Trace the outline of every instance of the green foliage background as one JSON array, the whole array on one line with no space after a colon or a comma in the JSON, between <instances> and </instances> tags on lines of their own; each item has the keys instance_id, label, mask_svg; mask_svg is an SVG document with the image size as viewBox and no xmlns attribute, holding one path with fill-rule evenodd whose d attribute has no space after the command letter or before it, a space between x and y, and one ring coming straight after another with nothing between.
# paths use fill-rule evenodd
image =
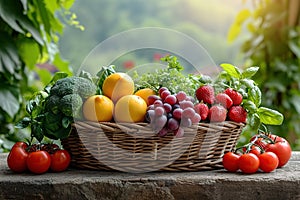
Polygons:
<instances>
[{"instance_id":1,"label":"green foliage background","mask_svg":"<svg viewBox=\"0 0 300 200\"><path fill-rule=\"evenodd\" d=\"M15 123L21 119L24 115L25 109L24 109L26 101L34 92L43 87L51 80L52 76L49 70L37 66L46 63L54 66L59 70L72 74L72 71L68 63L62 59L57 45L59 38L63 31L65 23L71 23L75 21L69 9L73 4L75 0L60 0L56 1L50 0L0 0L0 95L0 149L10 149L11 142L22 139L27 136L25 132L17 134L14 127Z\"/></svg>"},{"instance_id":2,"label":"green foliage background","mask_svg":"<svg viewBox=\"0 0 300 200\"><path fill-rule=\"evenodd\" d=\"M245 56L245 67L254 66L259 66L260 69L253 79L260 85L263 94L262 103L264 106L275 109L284 114L285 118L283 125L268 127L274 134L282 136L288 139L292 145L294 149L300 150L300 81L300 1L296 0L261 0L259 1L254 1L254 9L244 9L240 11L231 27L228 35L228 39L233 40L237 38L239 34L244 32L243 27L247 27L246 31L250 33L250 37L243 41L241 51ZM245 137L250 137L251 132L242 135Z\"/></svg>"}]
</instances>

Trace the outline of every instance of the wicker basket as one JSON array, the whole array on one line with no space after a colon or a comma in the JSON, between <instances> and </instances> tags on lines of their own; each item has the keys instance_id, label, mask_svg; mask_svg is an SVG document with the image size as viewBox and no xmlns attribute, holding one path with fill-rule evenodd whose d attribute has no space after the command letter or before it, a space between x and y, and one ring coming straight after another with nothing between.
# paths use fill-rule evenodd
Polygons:
<instances>
[{"instance_id":1,"label":"wicker basket","mask_svg":"<svg viewBox=\"0 0 300 200\"><path fill-rule=\"evenodd\" d=\"M78 121L72 125L72 131L70 135L67 139L62 140L62 146L71 153L72 157L71 166L82 169L109 170L113 170L131 172L166 171L195 171L216 169L222 167L221 163L224 152L231 151L235 146L245 124L228 121L220 123L200 123L191 128L185 129L184 137L178 138L171 134L161 137L155 135L147 123L138 123L134 124L124 123L115 123L105 122L100 123L85 121Z\"/></svg>"}]
</instances>

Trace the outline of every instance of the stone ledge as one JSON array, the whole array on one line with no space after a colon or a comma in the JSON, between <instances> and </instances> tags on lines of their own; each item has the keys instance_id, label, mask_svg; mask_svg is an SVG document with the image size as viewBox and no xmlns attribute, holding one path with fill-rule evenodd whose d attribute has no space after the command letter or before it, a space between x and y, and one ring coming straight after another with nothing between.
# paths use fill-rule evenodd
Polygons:
<instances>
[{"instance_id":1,"label":"stone ledge","mask_svg":"<svg viewBox=\"0 0 300 200\"><path fill-rule=\"evenodd\" d=\"M229 173L223 170L171 173L157 172L138 174L133 174L118 172L110 172L70 169L61 173L47 173L42 175L24 174L15 174L10 171L6 164L6 160L7 154L0 154L0 199L104 199L108 200L113 199L151 199L189 199L230 200L243 199L241 200L264 199L280 199L284 200L291 199L295 200L300 198L300 152L293 152L292 158L286 166L271 173L258 173L250 175L243 175L239 173Z\"/></svg>"}]
</instances>

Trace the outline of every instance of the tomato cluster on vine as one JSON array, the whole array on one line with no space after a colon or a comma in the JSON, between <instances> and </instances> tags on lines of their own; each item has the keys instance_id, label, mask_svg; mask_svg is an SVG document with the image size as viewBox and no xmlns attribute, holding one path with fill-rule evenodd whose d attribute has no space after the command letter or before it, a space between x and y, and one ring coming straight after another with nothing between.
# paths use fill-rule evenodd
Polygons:
<instances>
[{"instance_id":1,"label":"tomato cluster on vine","mask_svg":"<svg viewBox=\"0 0 300 200\"><path fill-rule=\"evenodd\" d=\"M35 144L29 145L25 142L16 142L13 146L7 158L7 162L8 166L13 172L20 173L27 171L31 172L35 174L42 174L48 171L57 172L65 171L68 167L71 161L71 157L68 151L59 148L59 146L55 144Z\"/></svg>"},{"instance_id":2,"label":"tomato cluster on vine","mask_svg":"<svg viewBox=\"0 0 300 200\"><path fill-rule=\"evenodd\" d=\"M281 137L277 136L273 134L266 133L262 133L256 135L251 138L249 143L243 146L238 148L233 152L227 152L223 157L222 161L224 169L231 172L235 172L240 171L246 174L251 174L259 171L268 173L273 171L278 168L282 167L287 164L291 156L292 151L290 145L287 140Z\"/></svg>"}]
</instances>

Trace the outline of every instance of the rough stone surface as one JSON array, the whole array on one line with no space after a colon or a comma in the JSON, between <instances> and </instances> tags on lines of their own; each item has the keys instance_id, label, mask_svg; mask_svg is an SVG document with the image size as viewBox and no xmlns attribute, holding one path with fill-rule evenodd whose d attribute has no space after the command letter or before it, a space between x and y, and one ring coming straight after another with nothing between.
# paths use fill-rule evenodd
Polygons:
<instances>
[{"instance_id":1,"label":"rough stone surface","mask_svg":"<svg viewBox=\"0 0 300 200\"><path fill-rule=\"evenodd\" d=\"M300 199L300 152L293 152L293 156L287 165L271 173L258 173L250 175L244 175L240 173L229 173L224 170L173 173L157 172L138 174L133 174L118 172L110 172L70 169L61 173L48 173L41 175L35 175L27 173L21 174L12 173L8 168L6 164L6 160L7 154L0 154L0 199L102 199L106 200L117 199L155 200L160 199L164 200L173 199L186 199L191 200L196 199L207 200L237 200L258 200L263 199L290 200L296 200Z\"/></svg>"}]
</instances>

